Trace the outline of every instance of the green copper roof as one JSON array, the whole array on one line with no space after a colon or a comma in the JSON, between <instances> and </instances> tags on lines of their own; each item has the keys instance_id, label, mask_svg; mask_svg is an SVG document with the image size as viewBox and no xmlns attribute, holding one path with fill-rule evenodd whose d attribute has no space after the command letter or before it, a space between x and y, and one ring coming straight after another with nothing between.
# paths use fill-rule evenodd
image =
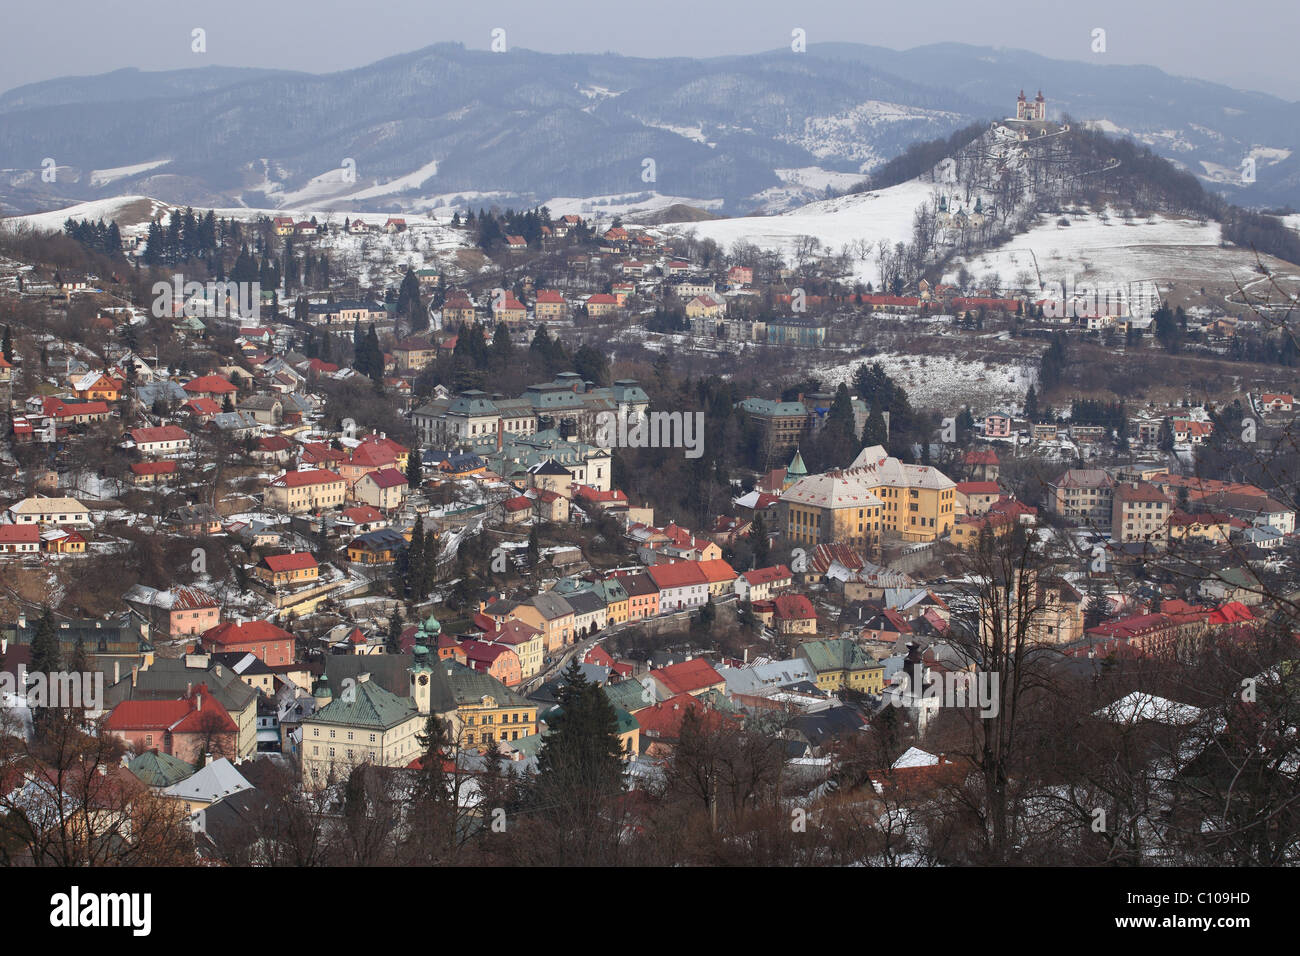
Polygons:
<instances>
[{"instance_id":1,"label":"green copper roof","mask_svg":"<svg viewBox=\"0 0 1300 956\"><path fill-rule=\"evenodd\" d=\"M357 680L346 687L341 694L309 718L309 722L379 729L385 730L397 726L418 713L411 698L398 696L386 690L374 680Z\"/></svg>"},{"instance_id":2,"label":"green copper roof","mask_svg":"<svg viewBox=\"0 0 1300 956\"><path fill-rule=\"evenodd\" d=\"M194 774L195 770L194 766L171 755L154 751L147 751L135 757L128 765L129 771L148 786L159 788L171 786L186 779Z\"/></svg>"},{"instance_id":3,"label":"green copper roof","mask_svg":"<svg viewBox=\"0 0 1300 956\"><path fill-rule=\"evenodd\" d=\"M787 474L791 476L807 476L807 470L800 452L797 448L796 452L787 469Z\"/></svg>"}]
</instances>

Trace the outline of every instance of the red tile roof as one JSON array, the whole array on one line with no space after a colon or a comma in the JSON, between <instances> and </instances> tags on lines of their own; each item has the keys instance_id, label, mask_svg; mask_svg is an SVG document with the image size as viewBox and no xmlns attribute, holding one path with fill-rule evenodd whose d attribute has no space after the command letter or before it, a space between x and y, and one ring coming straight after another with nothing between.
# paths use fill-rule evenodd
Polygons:
<instances>
[{"instance_id":1,"label":"red tile roof","mask_svg":"<svg viewBox=\"0 0 1300 956\"><path fill-rule=\"evenodd\" d=\"M647 568L647 572L661 591L666 589L684 587L709 583L709 579L700 568L698 563L689 561L653 565Z\"/></svg>"},{"instance_id":2,"label":"red tile roof","mask_svg":"<svg viewBox=\"0 0 1300 956\"><path fill-rule=\"evenodd\" d=\"M245 622L227 621L204 632L201 639L204 644L213 644L221 646L233 646L254 643L288 640L293 640L293 635L268 621L257 620Z\"/></svg>"},{"instance_id":3,"label":"red tile roof","mask_svg":"<svg viewBox=\"0 0 1300 956\"><path fill-rule=\"evenodd\" d=\"M789 620L816 620L817 615L811 602L806 596L800 595L787 594L778 596L774 600L776 616Z\"/></svg>"},{"instance_id":4,"label":"red tile roof","mask_svg":"<svg viewBox=\"0 0 1300 956\"><path fill-rule=\"evenodd\" d=\"M174 425L167 425L154 427L144 427L131 430L130 435L137 444L143 444L159 442L169 442L189 440L191 436L183 429Z\"/></svg>"},{"instance_id":5,"label":"red tile roof","mask_svg":"<svg viewBox=\"0 0 1300 956\"><path fill-rule=\"evenodd\" d=\"M651 675L659 681L672 695L702 691L715 685L725 683L724 679L707 659L699 658L690 660L673 664L651 671Z\"/></svg>"},{"instance_id":6,"label":"red tile roof","mask_svg":"<svg viewBox=\"0 0 1300 956\"><path fill-rule=\"evenodd\" d=\"M385 519L383 513L373 506L369 505L362 505L342 510L341 515L358 524L364 524Z\"/></svg>"},{"instance_id":7,"label":"red tile roof","mask_svg":"<svg viewBox=\"0 0 1300 956\"><path fill-rule=\"evenodd\" d=\"M363 477L368 479L381 489L393 488L407 484L407 478L403 473L393 468L383 468L368 472Z\"/></svg>"},{"instance_id":8,"label":"red tile roof","mask_svg":"<svg viewBox=\"0 0 1300 956\"><path fill-rule=\"evenodd\" d=\"M710 584L722 582L734 582L738 574L729 563L722 559L710 559L696 562L697 566Z\"/></svg>"},{"instance_id":9,"label":"red tile roof","mask_svg":"<svg viewBox=\"0 0 1300 956\"><path fill-rule=\"evenodd\" d=\"M966 481L957 483L956 488L957 492L964 495L970 495L991 494L995 495L1000 494L1000 488L996 481Z\"/></svg>"},{"instance_id":10,"label":"red tile roof","mask_svg":"<svg viewBox=\"0 0 1300 956\"><path fill-rule=\"evenodd\" d=\"M40 542L40 527L35 524L25 524L19 525L5 524L0 526L0 544L34 544Z\"/></svg>"},{"instance_id":11,"label":"red tile roof","mask_svg":"<svg viewBox=\"0 0 1300 956\"><path fill-rule=\"evenodd\" d=\"M290 471L272 480L270 484L279 487L296 488L305 486L344 481L341 477L333 472L321 469Z\"/></svg>"},{"instance_id":12,"label":"red tile roof","mask_svg":"<svg viewBox=\"0 0 1300 956\"><path fill-rule=\"evenodd\" d=\"M310 552L294 552L289 554L279 555L270 555L263 558L263 562L269 570L275 573L303 570L318 567L318 562Z\"/></svg>"},{"instance_id":13,"label":"red tile roof","mask_svg":"<svg viewBox=\"0 0 1300 956\"><path fill-rule=\"evenodd\" d=\"M222 411L222 407L213 399L206 397L200 397L186 402L182 407L196 414L204 415L217 414Z\"/></svg>"},{"instance_id":14,"label":"red tile roof","mask_svg":"<svg viewBox=\"0 0 1300 956\"><path fill-rule=\"evenodd\" d=\"M184 390L191 393L210 393L227 394L237 392L237 388L222 376L214 375L208 375L195 378L183 386Z\"/></svg>"},{"instance_id":15,"label":"red tile roof","mask_svg":"<svg viewBox=\"0 0 1300 956\"><path fill-rule=\"evenodd\" d=\"M718 729L730 722L726 716L717 711L706 708L698 699L687 694L681 694L638 711L634 716L641 730L643 741L657 739L674 741L678 738L682 721L687 712L694 711L705 729Z\"/></svg>"},{"instance_id":16,"label":"red tile roof","mask_svg":"<svg viewBox=\"0 0 1300 956\"><path fill-rule=\"evenodd\" d=\"M778 565L745 572L743 576L751 586L767 583L772 583L791 578L791 573L788 567L784 565Z\"/></svg>"}]
</instances>

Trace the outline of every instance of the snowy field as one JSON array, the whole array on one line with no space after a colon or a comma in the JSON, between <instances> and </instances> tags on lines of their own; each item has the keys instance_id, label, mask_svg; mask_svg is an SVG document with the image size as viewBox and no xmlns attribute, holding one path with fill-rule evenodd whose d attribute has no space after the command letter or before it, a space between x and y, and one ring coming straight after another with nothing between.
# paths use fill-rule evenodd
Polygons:
<instances>
[{"instance_id":1,"label":"snowy field","mask_svg":"<svg viewBox=\"0 0 1300 956\"><path fill-rule=\"evenodd\" d=\"M790 259L799 237L811 235L818 238L827 250L837 253L845 246L863 239L872 248L867 259L856 259L852 268L857 278L865 282L880 283L873 247L881 238L891 243L910 240L914 210L932 197L935 186L911 180L888 189L819 201L781 215L724 219L696 223L665 226L665 230L680 232L694 231L697 237L712 239L727 248L739 240L751 242L761 248L775 250Z\"/></svg>"},{"instance_id":2,"label":"snowy field","mask_svg":"<svg viewBox=\"0 0 1300 956\"><path fill-rule=\"evenodd\" d=\"M954 415L962 406L970 405L975 412L1009 411L1020 409L1027 389L1036 379L1036 368L1023 364L1000 364L951 356L917 355L882 352L871 356L844 361L832 360L810 366L811 374L821 382L824 389L834 390L842 381L852 387L852 377L858 365L879 363L893 379L906 389L912 407L950 410Z\"/></svg>"},{"instance_id":3,"label":"snowy field","mask_svg":"<svg viewBox=\"0 0 1300 956\"><path fill-rule=\"evenodd\" d=\"M994 251L959 262L977 277L991 271L998 273L1006 284L1022 272L1041 273L1043 282L1063 282L1068 278L1120 285L1157 281L1163 286L1170 282L1231 281L1234 274L1246 277L1249 254L1236 249L1221 249L1219 223L1160 217L1125 220L1112 213L1105 219L1093 213L1070 217L1071 226L1058 225L1058 217L1049 217Z\"/></svg>"}]
</instances>

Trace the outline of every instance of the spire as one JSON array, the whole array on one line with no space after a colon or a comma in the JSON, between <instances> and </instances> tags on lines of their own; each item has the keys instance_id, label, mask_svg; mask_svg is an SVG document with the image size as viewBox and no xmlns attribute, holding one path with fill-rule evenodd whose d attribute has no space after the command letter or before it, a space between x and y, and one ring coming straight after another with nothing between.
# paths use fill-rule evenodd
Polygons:
<instances>
[{"instance_id":1,"label":"spire","mask_svg":"<svg viewBox=\"0 0 1300 956\"><path fill-rule=\"evenodd\" d=\"M801 456L800 452L797 448L795 454L790 463L787 469L787 476L807 476L807 471L806 466Z\"/></svg>"}]
</instances>

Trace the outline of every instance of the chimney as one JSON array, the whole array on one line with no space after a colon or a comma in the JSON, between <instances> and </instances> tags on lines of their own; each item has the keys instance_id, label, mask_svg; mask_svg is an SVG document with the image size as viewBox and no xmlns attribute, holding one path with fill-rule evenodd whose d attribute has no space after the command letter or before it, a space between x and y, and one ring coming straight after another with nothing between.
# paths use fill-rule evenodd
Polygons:
<instances>
[{"instance_id":1,"label":"chimney","mask_svg":"<svg viewBox=\"0 0 1300 956\"><path fill-rule=\"evenodd\" d=\"M17 624L19 629L25 629L27 626L27 619L25 611L20 611L18 617Z\"/></svg>"},{"instance_id":2,"label":"chimney","mask_svg":"<svg viewBox=\"0 0 1300 956\"><path fill-rule=\"evenodd\" d=\"M114 661L113 680L114 686L121 681L120 673L120 660L116 659ZM3 653L3 649L0 647L0 653Z\"/></svg>"},{"instance_id":3,"label":"chimney","mask_svg":"<svg viewBox=\"0 0 1300 956\"><path fill-rule=\"evenodd\" d=\"M193 697L193 682L187 682L186 698Z\"/></svg>"},{"instance_id":4,"label":"chimney","mask_svg":"<svg viewBox=\"0 0 1300 956\"><path fill-rule=\"evenodd\" d=\"M196 711L201 711L203 702L202 694L201 692L195 695Z\"/></svg>"},{"instance_id":5,"label":"chimney","mask_svg":"<svg viewBox=\"0 0 1300 956\"><path fill-rule=\"evenodd\" d=\"M131 683L133 688L136 686L139 668L138 665L133 665L131 675Z\"/></svg>"}]
</instances>

